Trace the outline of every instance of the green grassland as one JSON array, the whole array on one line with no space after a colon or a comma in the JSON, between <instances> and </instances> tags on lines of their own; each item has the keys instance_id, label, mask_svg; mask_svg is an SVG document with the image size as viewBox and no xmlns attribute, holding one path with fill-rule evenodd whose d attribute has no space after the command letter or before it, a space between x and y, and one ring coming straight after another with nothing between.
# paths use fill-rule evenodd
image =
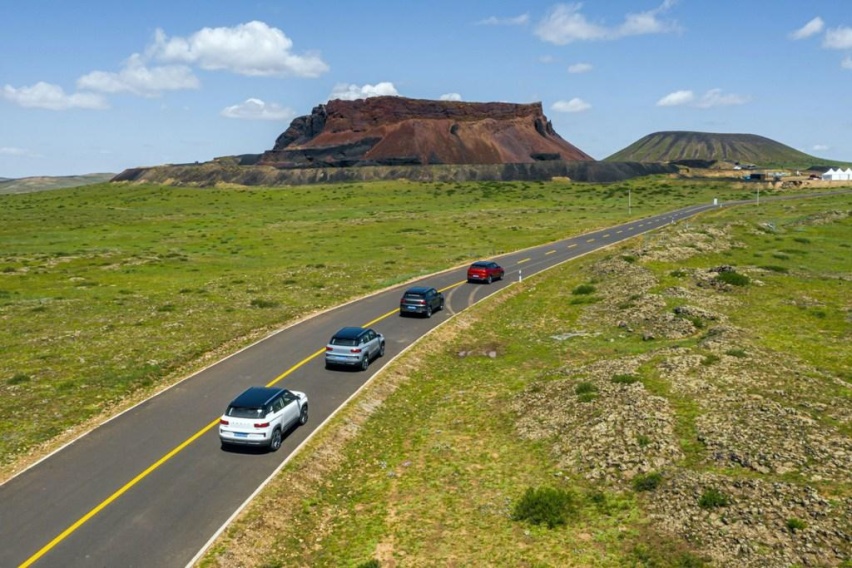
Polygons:
<instances>
[{"instance_id":1,"label":"green grassland","mask_svg":"<svg viewBox=\"0 0 852 568\"><path fill-rule=\"evenodd\" d=\"M75 426L126 405L137 394L151 391L287 322L378 289L471 260L549 241L627 219L627 192L632 191L632 218L689 204L745 197L720 185L693 184L664 179L646 179L605 186L558 183L410 183L406 181L276 188L232 188L204 189L106 184L0 197L0 410L0 467L10 464L23 454Z\"/></svg>"},{"instance_id":2,"label":"green grassland","mask_svg":"<svg viewBox=\"0 0 852 568\"><path fill-rule=\"evenodd\" d=\"M361 395L310 442L212 548L202 566L644 566L848 566L850 504L849 449L852 318L852 195L723 208L518 282L445 323L382 371Z\"/></svg>"}]
</instances>

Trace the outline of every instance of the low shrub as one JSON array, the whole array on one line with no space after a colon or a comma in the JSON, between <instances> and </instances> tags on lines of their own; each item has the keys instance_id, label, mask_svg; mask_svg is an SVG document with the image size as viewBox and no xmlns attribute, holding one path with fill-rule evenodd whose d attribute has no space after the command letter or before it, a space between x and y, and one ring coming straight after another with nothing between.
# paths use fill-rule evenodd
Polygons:
<instances>
[{"instance_id":1,"label":"low shrub","mask_svg":"<svg viewBox=\"0 0 852 568\"><path fill-rule=\"evenodd\" d=\"M596 290L595 286L591 284L583 284L576 287L572 290L572 295L588 295L593 294Z\"/></svg>"},{"instance_id":2,"label":"low shrub","mask_svg":"<svg viewBox=\"0 0 852 568\"><path fill-rule=\"evenodd\" d=\"M598 388L592 383L584 381L577 384L574 389L579 401L582 402L589 402L597 397Z\"/></svg>"},{"instance_id":3,"label":"low shrub","mask_svg":"<svg viewBox=\"0 0 852 568\"><path fill-rule=\"evenodd\" d=\"M742 358L747 356L746 350L742 349L730 349L725 352L725 354L730 356Z\"/></svg>"},{"instance_id":4,"label":"low shrub","mask_svg":"<svg viewBox=\"0 0 852 568\"><path fill-rule=\"evenodd\" d=\"M729 498L723 493L717 489L713 488L707 488L702 494L698 503L701 508L707 509L724 507L730 504Z\"/></svg>"},{"instance_id":5,"label":"low shrub","mask_svg":"<svg viewBox=\"0 0 852 568\"><path fill-rule=\"evenodd\" d=\"M639 474L633 478L632 485L635 491L652 491L656 489L662 481L662 475L658 472L650 472L646 474Z\"/></svg>"},{"instance_id":6,"label":"low shrub","mask_svg":"<svg viewBox=\"0 0 852 568\"><path fill-rule=\"evenodd\" d=\"M789 518L786 522L786 526L789 531L794 533L798 531L804 530L807 526L806 522L800 519L796 518Z\"/></svg>"},{"instance_id":7,"label":"low shrub","mask_svg":"<svg viewBox=\"0 0 852 568\"><path fill-rule=\"evenodd\" d=\"M727 284L735 286L747 286L750 282L750 278L746 275L736 272L730 271L728 272L720 272L717 276L718 280Z\"/></svg>"},{"instance_id":8,"label":"low shrub","mask_svg":"<svg viewBox=\"0 0 852 568\"><path fill-rule=\"evenodd\" d=\"M782 273L788 273L789 269L786 267L778 265L762 265L758 267L767 271Z\"/></svg>"},{"instance_id":9,"label":"low shrub","mask_svg":"<svg viewBox=\"0 0 852 568\"><path fill-rule=\"evenodd\" d=\"M31 377L23 373L17 373L5 382L9 385L14 385L26 383L30 381Z\"/></svg>"},{"instance_id":10,"label":"low shrub","mask_svg":"<svg viewBox=\"0 0 852 568\"><path fill-rule=\"evenodd\" d=\"M708 354L702 359L701 364L705 366L710 366L720 361L722 359L718 355L712 354Z\"/></svg>"},{"instance_id":11,"label":"low shrub","mask_svg":"<svg viewBox=\"0 0 852 568\"><path fill-rule=\"evenodd\" d=\"M615 375L611 378L611 382L618 384L632 384L639 381L639 377L635 375L629 374L619 374Z\"/></svg>"},{"instance_id":12,"label":"low shrub","mask_svg":"<svg viewBox=\"0 0 852 568\"><path fill-rule=\"evenodd\" d=\"M250 301L250 306L263 309L264 308L273 308L277 307L280 303L274 301L256 298Z\"/></svg>"},{"instance_id":13,"label":"low shrub","mask_svg":"<svg viewBox=\"0 0 852 568\"><path fill-rule=\"evenodd\" d=\"M571 491L556 488L542 487L538 489L528 488L513 510L512 519L518 521L523 521L538 525L545 525L549 528L566 525L569 520L575 518L578 511L575 496Z\"/></svg>"}]
</instances>

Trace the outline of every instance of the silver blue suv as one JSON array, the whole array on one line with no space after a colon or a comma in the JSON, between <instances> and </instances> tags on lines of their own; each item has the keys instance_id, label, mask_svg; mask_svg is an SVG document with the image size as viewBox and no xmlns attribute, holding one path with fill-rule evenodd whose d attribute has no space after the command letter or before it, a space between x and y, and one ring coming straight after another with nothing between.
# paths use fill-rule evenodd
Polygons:
<instances>
[{"instance_id":1,"label":"silver blue suv","mask_svg":"<svg viewBox=\"0 0 852 568\"><path fill-rule=\"evenodd\" d=\"M362 370L366 370L372 360L382 356L385 350L385 340L383 335L370 328L352 327L344 327L331 337L326 347L325 356L325 365L327 369L337 366L357 367Z\"/></svg>"}]
</instances>

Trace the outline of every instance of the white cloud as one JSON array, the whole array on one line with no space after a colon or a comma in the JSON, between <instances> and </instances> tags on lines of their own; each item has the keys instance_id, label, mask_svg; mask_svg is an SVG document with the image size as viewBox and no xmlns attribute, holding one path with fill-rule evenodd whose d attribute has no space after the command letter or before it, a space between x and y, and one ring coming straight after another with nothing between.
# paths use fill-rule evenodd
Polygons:
<instances>
[{"instance_id":1,"label":"white cloud","mask_svg":"<svg viewBox=\"0 0 852 568\"><path fill-rule=\"evenodd\" d=\"M852 49L852 27L840 27L838 28L830 29L826 31L823 42L823 47L830 49Z\"/></svg>"},{"instance_id":2,"label":"white cloud","mask_svg":"<svg viewBox=\"0 0 852 568\"><path fill-rule=\"evenodd\" d=\"M703 109L724 106L728 106L744 104L750 101L750 97L734 94L724 94L721 89L710 89L700 97L697 98L694 92L690 90L681 90L675 91L666 95L656 102L656 106L665 107L687 105Z\"/></svg>"},{"instance_id":3,"label":"white cloud","mask_svg":"<svg viewBox=\"0 0 852 568\"><path fill-rule=\"evenodd\" d=\"M657 101L656 106L678 106L688 104L695 100L695 94L690 90L678 90L667 95Z\"/></svg>"},{"instance_id":4,"label":"white cloud","mask_svg":"<svg viewBox=\"0 0 852 568\"><path fill-rule=\"evenodd\" d=\"M723 94L721 89L712 89L708 91L697 101L695 106L699 108L709 108L721 106L725 106L740 105L749 102L749 97L735 94Z\"/></svg>"},{"instance_id":5,"label":"white cloud","mask_svg":"<svg viewBox=\"0 0 852 568\"><path fill-rule=\"evenodd\" d=\"M845 69L852 69L852 56L846 56L841 62L841 67Z\"/></svg>"},{"instance_id":6,"label":"white cloud","mask_svg":"<svg viewBox=\"0 0 852 568\"><path fill-rule=\"evenodd\" d=\"M554 103L551 107L551 109L557 112L576 113L585 111L591 108L591 105L579 98L573 98L567 101L561 100Z\"/></svg>"},{"instance_id":7,"label":"white cloud","mask_svg":"<svg viewBox=\"0 0 852 568\"><path fill-rule=\"evenodd\" d=\"M635 14L627 14L623 22L616 26L606 26L591 22L580 11L583 5L578 2L556 5L538 25L535 30L535 34L544 41L558 45L564 45L577 41L614 40L629 36L666 33L678 31L680 27L675 23L661 20L659 16L668 10L675 4L675 0L665 0L658 8Z\"/></svg>"},{"instance_id":8,"label":"white cloud","mask_svg":"<svg viewBox=\"0 0 852 568\"><path fill-rule=\"evenodd\" d=\"M222 110L220 114L227 118L254 120L285 121L293 118L297 115L292 109L284 107L274 103L267 103L262 100L255 98L250 98L240 104L229 106Z\"/></svg>"},{"instance_id":9,"label":"white cloud","mask_svg":"<svg viewBox=\"0 0 852 568\"><path fill-rule=\"evenodd\" d=\"M445 101L463 101L462 96L458 93L448 93L440 95L440 100Z\"/></svg>"},{"instance_id":10,"label":"white cloud","mask_svg":"<svg viewBox=\"0 0 852 568\"><path fill-rule=\"evenodd\" d=\"M824 21L819 17L815 17L802 27L790 33L789 37L794 40L798 40L807 38L820 33L824 27Z\"/></svg>"},{"instance_id":11,"label":"white cloud","mask_svg":"<svg viewBox=\"0 0 852 568\"><path fill-rule=\"evenodd\" d=\"M0 147L0 155L9 156L25 156L29 154L27 150L19 148L11 147Z\"/></svg>"},{"instance_id":12,"label":"white cloud","mask_svg":"<svg viewBox=\"0 0 852 568\"><path fill-rule=\"evenodd\" d=\"M29 87L14 88L8 85L3 87L2 97L24 108L38 108L52 110L65 110L75 108L94 110L100 110L108 108L107 102L101 95L93 93L80 93L66 94L60 86L43 82L39 82Z\"/></svg>"},{"instance_id":13,"label":"white cloud","mask_svg":"<svg viewBox=\"0 0 852 568\"><path fill-rule=\"evenodd\" d=\"M569 66L568 68L568 72L574 74L585 73L590 71L594 68L591 64L585 63L577 63Z\"/></svg>"},{"instance_id":14,"label":"white cloud","mask_svg":"<svg viewBox=\"0 0 852 568\"><path fill-rule=\"evenodd\" d=\"M548 55L544 55L539 58L540 63L549 64L554 62L555 60L554 56Z\"/></svg>"},{"instance_id":15,"label":"white cloud","mask_svg":"<svg viewBox=\"0 0 852 568\"><path fill-rule=\"evenodd\" d=\"M493 16L476 22L476 25L524 25L528 23L530 18L528 14L523 14L515 17L505 18L500 18Z\"/></svg>"},{"instance_id":16,"label":"white cloud","mask_svg":"<svg viewBox=\"0 0 852 568\"><path fill-rule=\"evenodd\" d=\"M812 149L814 151L821 152L826 151L830 149L830 146L823 144L815 144Z\"/></svg>"},{"instance_id":17,"label":"white cloud","mask_svg":"<svg viewBox=\"0 0 852 568\"><path fill-rule=\"evenodd\" d=\"M247 76L279 76L292 75L306 77L317 77L329 70L329 66L316 54L297 55L292 53L293 42L280 30L259 21L252 21L234 27L204 28L185 38L181 37L168 38L163 30L156 30L154 42L147 50L146 56L161 61L196 65L205 70L224 70Z\"/></svg>"},{"instance_id":18,"label":"white cloud","mask_svg":"<svg viewBox=\"0 0 852 568\"><path fill-rule=\"evenodd\" d=\"M399 96L399 94L394 86L392 82L381 82L375 85L366 85L360 86L352 84L342 83L335 85L328 100L338 99L345 100L354 100L367 98L377 96Z\"/></svg>"},{"instance_id":19,"label":"white cloud","mask_svg":"<svg viewBox=\"0 0 852 568\"><path fill-rule=\"evenodd\" d=\"M137 53L130 57L121 71L117 73L94 71L77 79L77 88L109 93L117 93L126 92L143 96L153 96L168 90L198 89L201 83L188 66L180 65L175 65L152 67L147 67L142 59Z\"/></svg>"}]
</instances>

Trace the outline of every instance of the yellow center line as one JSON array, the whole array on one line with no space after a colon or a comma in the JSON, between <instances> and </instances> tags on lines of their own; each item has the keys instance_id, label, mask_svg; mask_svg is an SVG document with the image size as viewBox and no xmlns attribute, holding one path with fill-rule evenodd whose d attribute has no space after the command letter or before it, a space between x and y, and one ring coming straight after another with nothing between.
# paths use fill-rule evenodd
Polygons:
<instances>
[{"instance_id":1,"label":"yellow center line","mask_svg":"<svg viewBox=\"0 0 852 568\"><path fill-rule=\"evenodd\" d=\"M531 258L524 258L526 259L519 260L517 264L522 264L531 260Z\"/></svg>"},{"instance_id":2,"label":"yellow center line","mask_svg":"<svg viewBox=\"0 0 852 568\"><path fill-rule=\"evenodd\" d=\"M545 255L550 255L555 253L557 251L555 250L551 250L546 252L545 251Z\"/></svg>"},{"instance_id":3,"label":"yellow center line","mask_svg":"<svg viewBox=\"0 0 852 568\"><path fill-rule=\"evenodd\" d=\"M315 352L298 363L283 373L279 375L266 385L267 387L271 387L287 376L307 363L325 352L325 347Z\"/></svg>"},{"instance_id":4,"label":"yellow center line","mask_svg":"<svg viewBox=\"0 0 852 568\"><path fill-rule=\"evenodd\" d=\"M30 566L102 510L125 493L158 468L180 452L193 442L218 424L219 418L211 422L150 466L70 526L37 552L21 564L19 568L25 568Z\"/></svg>"}]
</instances>

